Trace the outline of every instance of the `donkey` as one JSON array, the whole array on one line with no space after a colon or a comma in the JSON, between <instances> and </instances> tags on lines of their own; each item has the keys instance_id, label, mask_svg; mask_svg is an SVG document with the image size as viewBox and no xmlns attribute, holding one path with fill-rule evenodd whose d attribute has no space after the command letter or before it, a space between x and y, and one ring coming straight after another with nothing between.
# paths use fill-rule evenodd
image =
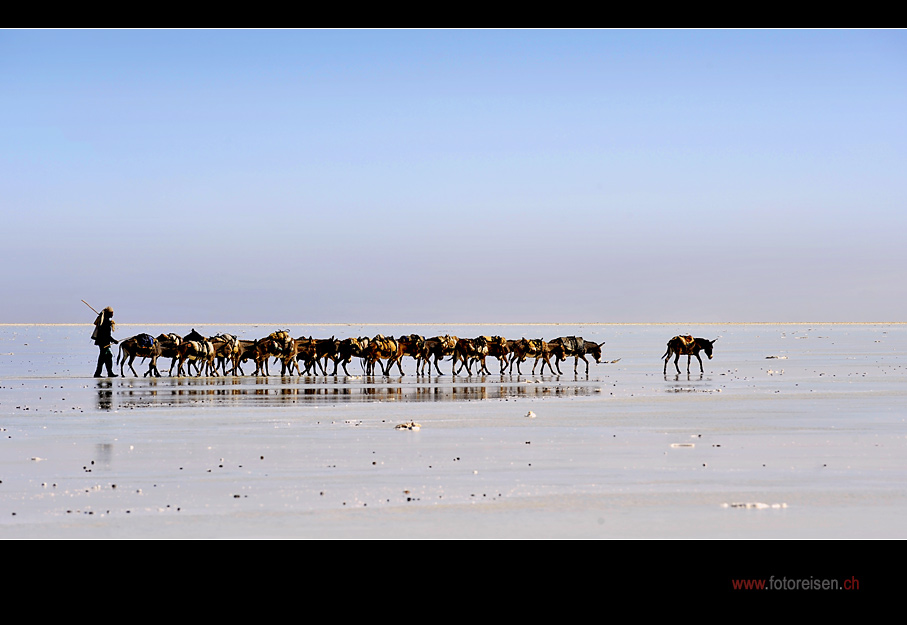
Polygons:
<instances>
[{"instance_id":1,"label":"donkey","mask_svg":"<svg viewBox=\"0 0 907 625\"><path fill-rule=\"evenodd\" d=\"M606 342L598 343L584 340L580 337L571 336L569 337L560 337L549 342L551 348L553 353L556 357L555 362L559 373L561 373L559 362L571 356L574 357L574 373L577 373L578 362L581 358L586 364L586 373L588 376L589 370L589 363L585 356L590 355L594 358L596 363L600 364L602 354L601 347Z\"/></svg>"},{"instance_id":2,"label":"donkey","mask_svg":"<svg viewBox=\"0 0 907 625\"><path fill-rule=\"evenodd\" d=\"M255 343L256 352L255 356L256 369L253 375L260 375L269 376L269 371L268 362L269 358L273 357L282 363L282 374L285 374L287 369L290 364L286 358L286 354L293 350L294 345L288 331L279 330L272 333L268 336L259 340ZM295 363L295 352L293 355L293 363Z\"/></svg>"},{"instance_id":3,"label":"donkey","mask_svg":"<svg viewBox=\"0 0 907 625\"><path fill-rule=\"evenodd\" d=\"M457 375L462 369L465 366L469 375L472 375L470 361L480 362L478 373L489 373L484 365L484 360L487 356L489 352L487 339L483 336L472 339L459 339L455 348L453 358L455 368L459 361L461 366L454 371Z\"/></svg>"},{"instance_id":4,"label":"donkey","mask_svg":"<svg viewBox=\"0 0 907 625\"><path fill-rule=\"evenodd\" d=\"M520 364L525 361L528 357L534 357L535 361L533 365L532 374L535 374L535 369L541 359L542 363L540 373L543 374L546 363L553 376L554 369L550 361L551 350L547 342L541 339L535 339L531 340L522 338L515 342L512 347L512 355L509 368L508 373L512 372L513 363L517 363L518 375L522 375L521 373Z\"/></svg>"},{"instance_id":5,"label":"donkey","mask_svg":"<svg viewBox=\"0 0 907 625\"><path fill-rule=\"evenodd\" d=\"M177 372L178 377L183 375L183 367L186 360L192 361L196 361L197 369L197 377L202 375L203 371L207 375L218 376L215 360L215 348L213 343L208 339L198 341L194 340L181 342L177 349L179 361Z\"/></svg>"},{"instance_id":6,"label":"donkey","mask_svg":"<svg viewBox=\"0 0 907 625\"><path fill-rule=\"evenodd\" d=\"M316 340L311 337L302 336L295 339L296 349L296 368L298 373L302 375L302 368L299 363L302 361L305 367L305 375L317 374L319 366L324 374L324 367L318 358L318 354Z\"/></svg>"},{"instance_id":7,"label":"donkey","mask_svg":"<svg viewBox=\"0 0 907 625\"><path fill-rule=\"evenodd\" d=\"M338 363L342 367L345 375L350 376L347 367L354 357L363 358L369 339L364 337L357 338L351 337L340 341L337 350L338 357L334 362L334 372L330 375L337 376Z\"/></svg>"},{"instance_id":8,"label":"donkey","mask_svg":"<svg viewBox=\"0 0 907 625\"><path fill-rule=\"evenodd\" d=\"M162 377L157 368L157 360L162 354L162 348L159 340L154 339L151 335L144 334L140 334L120 341L117 362L121 368L121 377L124 377L124 366L127 364L135 376L138 377L133 365L134 360L138 357L151 359L148 370L144 375L146 378L149 374L158 377Z\"/></svg>"},{"instance_id":9,"label":"donkey","mask_svg":"<svg viewBox=\"0 0 907 625\"><path fill-rule=\"evenodd\" d=\"M446 356L453 356L459 339L455 336L445 335L430 338L425 340L424 345L422 368L423 373L426 365L429 367L429 376L431 373L431 363L430 359L433 358L433 363L438 375L443 375L437 363ZM454 373L452 367L452 374ZM454 359L454 365L456 364Z\"/></svg>"},{"instance_id":10,"label":"donkey","mask_svg":"<svg viewBox=\"0 0 907 625\"><path fill-rule=\"evenodd\" d=\"M224 375L228 375L227 368L228 361L232 365L231 374L235 376L238 367L241 350L240 341L236 336L229 334L218 334L210 339L215 349L216 360L221 366Z\"/></svg>"},{"instance_id":11,"label":"donkey","mask_svg":"<svg viewBox=\"0 0 907 625\"><path fill-rule=\"evenodd\" d=\"M233 375L238 371L241 376L245 375L241 365L249 360L253 360L256 365L256 372L258 371L259 361L259 351L258 340L239 339L239 348L235 367Z\"/></svg>"},{"instance_id":12,"label":"donkey","mask_svg":"<svg viewBox=\"0 0 907 625\"><path fill-rule=\"evenodd\" d=\"M339 354L340 340L333 336L329 339L314 339L314 360L320 364L323 375L327 375L326 371L328 362L331 361L334 363L335 375Z\"/></svg>"},{"instance_id":13,"label":"donkey","mask_svg":"<svg viewBox=\"0 0 907 625\"><path fill-rule=\"evenodd\" d=\"M695 356L700 363L701 372L704 372L703 365L699 352L704 351L710 360L713 356L713 345L717 340L710 340L702 338L695 338L690 335L683 335L672 338L667 344L667 352L661 357L665 359L664 372L665 376L668 362L674 355L674 363L678 374L681 373L678 363L680 355L688 355L687 373L690 374L690 367L691 357Z\"/></svg>"},{"instance_id":14,"label":"donkey","mask_svg":"<svg viewBox=\"0 0 907 625\"><path fill-rule=\"evenodd\" d=\"M161 353L158 357L167 358L171 359L171 364L168 374L173 377L173 369L178 360L178 354L177 350L178 346L182 341L182 337L174 333L162 333L155 339L156 343L160 345Z\"/></svg>"},{"instance_id":15,"label":"donkey","mask_svg":"<svg viewBox=\"0 0 907 625\"><path fill-rule=\"evenodd\" d=\"M281 375L293 375L294 368L299 375L301 372L298 363L298 358L299 344L296 339L287 337L282 344L278 343L279 349L278 353L273 355L281 362Z\"/></svg>"},{"instance_id":16,"label":"donkey","mask_svg":"<svg viewBox=\"0 0 907 625\"><path fill-rule=\"evenodd\" d=\"M382 375L388 376L392 365L396 363L402 376L403 373L400 364L400 360L403 354L403 349L400 343L396 339L379 334L370 340L363 353L366 361L365 371L367 375L374 375L375 367L376 362L381 367ZM382 360L387 360L386 365L382 363Z\"/></svg>"},{"instance_id":17,"label":"donkey","mask_svg":"<svg viewBox=\"0 0 907 625\"><path fill-rule=\"evenodd\" d=\"M503 375L505 367L508 363L510 351L510 342L503 337L499 336L484 336L487 347L487 356L491 356L497 358L499 362L501 375ZM490 374L486 366L484 355L478 359L481 366L480 371Z\"/></svg>"},{"instance_id":18,"label":"donkey","mask_svg":"<svg viewBox=\"0 0 907 625\"><path fill-rule=\"evenodd\" d=\"M180 338L174 350L174 357L171 364L170 374L172 375L173 364L177 362L180 358L179 345L192 341L199 342L205 342L209 339L204 336L193 328L188 334ZM187 372L191 375L193 363L198 368L198 363L194 363L194 359L190 359L187 368ZM178 368L177 375L182 376L182 362L180 362ZM202 372L198 371L199 375Z\"/></svg>"},{"instance_id":19,"label":"donkey","mask_svg":"<svg viewBox=\"0 0 907 625\"><path fill-rule=\"evenodd\" d=\"M424 354L424 350L425 340L422 336L414 334L399 336L397 340L401 346L402 352L402 356L408 356L416 360L416 374L419 375L419 370ZM400 359L397 362L401 375L404 375L400 363Z\"/></svg>"}]
</instances>

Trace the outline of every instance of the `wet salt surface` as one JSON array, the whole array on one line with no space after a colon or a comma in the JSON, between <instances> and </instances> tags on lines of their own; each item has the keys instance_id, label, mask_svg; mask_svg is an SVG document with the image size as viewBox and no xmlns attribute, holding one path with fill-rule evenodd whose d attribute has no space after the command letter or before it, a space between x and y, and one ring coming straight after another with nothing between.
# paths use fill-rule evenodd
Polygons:
<instances>
[{"instance_id":1,"label":"wet salt surface","mask_svg":"<svg viewBox=\"0 0 907 625\"><path fill-rule=\"evenodd\" d=\"M405 376L365 377L354 361L349 376L188 378L91 378L98 350L89 342L90 326L0 326L0 537L361 537L769 538L903 538L907 475L907 324L444 326L195 326L203 334L227 332L254 339L288 327L294 336L332 337L448 333L469 337L485 334L546 339L572 334L603 342L605 364L591 364L589 375L573 373L572 359L560 364L564 375L530 375L531 363L522 367L523 375L450 376L450 362L442 363L443 376L415 377L413 360L404 361ZM662 375L664 343L679 332L717 339L714 360L704 359L704 373L681 357L681 374ZM187 334L192 326L120 326L115 335L121 339L140 332ZM397 429L407 422L421 427Z\"/></svg>"}]
</instances>

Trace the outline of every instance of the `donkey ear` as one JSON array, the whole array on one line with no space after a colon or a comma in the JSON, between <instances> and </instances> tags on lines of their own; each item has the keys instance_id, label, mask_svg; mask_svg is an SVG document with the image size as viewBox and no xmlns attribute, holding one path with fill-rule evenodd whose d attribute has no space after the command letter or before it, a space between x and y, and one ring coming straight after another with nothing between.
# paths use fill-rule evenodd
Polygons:
<instances>
[{"instance_id":1,"label":"donkey ear","mask_svg":"<svg viewBox=\"0 0 907 625\"><path fill-rule=\"evenodd\" d=\"M718 340L717 338L715 339L710 341L711 344L713 344Z\"/></svg>"},{"instance_id":2,"label":"donkey ear","mask_svg":"<svg viewBox=\"0 0 907 625\"><path fill-rule=\"evenodd\" d=\"M600 348L602 346L606 343L606 342L604 341L598 344Z\"/></svg>"}]
</instances>

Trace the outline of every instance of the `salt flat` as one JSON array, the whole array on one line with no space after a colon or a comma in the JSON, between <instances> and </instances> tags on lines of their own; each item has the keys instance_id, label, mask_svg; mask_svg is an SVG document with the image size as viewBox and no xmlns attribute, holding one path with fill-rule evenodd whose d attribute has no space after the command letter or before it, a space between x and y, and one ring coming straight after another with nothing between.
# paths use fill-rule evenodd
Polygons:
<instances>
[{"instance_id":1,"label":"salt flat","mask_svg":"<svg viewBox=\"0 0 907 625\"><path fill-rule=\"evenodd\" d=\"M903 538L907 475L907 324L565 324L514 326L448 325L225 325L117 326L120 339L141 332L228 332L255 339L282 327L294 336L339 337L407 334L544 338L577 334L604 344L604 362L574 374L572 360L561 363L562 375L530 374L531 364L519 375L450 376L450 362L441 365L444 376L415 376L413 361L404 361L405 376L365 377L354 362L350 376L91 378L98 350L89 342L90 326L0 325L0 538ZM662 372L665 342L681 332L718 340L702 375L694 358L690 373ZM395 429L407 421L419 423L419 429Z\"/></svg>"}]
</instances>

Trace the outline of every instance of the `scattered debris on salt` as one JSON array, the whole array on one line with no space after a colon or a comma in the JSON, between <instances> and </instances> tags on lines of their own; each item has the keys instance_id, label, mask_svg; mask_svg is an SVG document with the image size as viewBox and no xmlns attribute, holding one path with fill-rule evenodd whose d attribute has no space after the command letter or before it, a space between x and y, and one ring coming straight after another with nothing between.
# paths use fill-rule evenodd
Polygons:
<instances>
[{"instance_id":1,"label":"scattered debris on salt","mask_svg":"<svg viewBox=\"0 0 907 625\"><path fill-rule=\"evenodd\" d=\"M733 503L723 503L721 507L730 508L762 509L774 509L787 508L787 503L778 503L770 504L759 502L735 502Z\"/></svg>"},{"instance_id":2,"label":"scattered debris on salt","mask_svg":"<svg viewBox=\"0 0 907 625\"><path fill-rule=\"evenodd\" d=\"M396 430L418 430L421 428L421 424L417 423L413 421L397 424L395 427Z\"/></svg>"},{"instance_id":3,"label":"scattered debris on salt","mask_svg":"<svg viewBox=\"0 0 907 625\"><path fill-rule=\"evenodd\" d=\"M525 416L525 417L530 418L535 418L536 416L536 415L533 411L529 410Z\"/></svg>"}]
</instances>

